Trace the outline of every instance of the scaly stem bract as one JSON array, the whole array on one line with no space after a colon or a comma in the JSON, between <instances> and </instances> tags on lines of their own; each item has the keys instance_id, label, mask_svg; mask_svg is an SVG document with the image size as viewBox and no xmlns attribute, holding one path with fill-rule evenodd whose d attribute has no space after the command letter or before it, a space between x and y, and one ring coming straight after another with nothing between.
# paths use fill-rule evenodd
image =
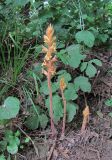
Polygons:
<instances>
[{"instance_id":1,"label":"scaly stem bract","mask_svg":"<svg viewBox=\"0 0 112 160\"><path fill-rule=\"evenodd\" d=\"M49 71L47 76L48 82L49 93L50 101L50 120L51 124L52 136L56 135L55 134L55 130L53 118L53 110L52 97L52 93L51 80L51 75Z\"/></svg>"},{"instance_id":2,"label":"scaly stem bract","mask_svg":"<svg viewBox=\"0 0 112 160\"><path fill-rule=\"evenodd\" d=\"M65 133L65 129L66 119L66 99L65 99L63 90L61 88L61 93L64 107L64 113L63 120L62 133L62 137L63 137Z\"/></svg>"}]
</instances>

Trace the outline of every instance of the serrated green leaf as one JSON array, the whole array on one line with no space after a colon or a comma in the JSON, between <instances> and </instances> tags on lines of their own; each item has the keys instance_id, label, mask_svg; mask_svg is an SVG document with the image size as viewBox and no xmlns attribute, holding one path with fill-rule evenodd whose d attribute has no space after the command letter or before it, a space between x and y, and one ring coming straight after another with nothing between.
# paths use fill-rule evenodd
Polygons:
<instances>
[{"instance_id":1,"label":"serrated green leaf","mask_svg":"<svg viewBox=\"0 0 112 160\"><path fill-rule=\"evenodd\" d=\"M71 103L68 102L67 105L66 110L67 108L67 122L71 122L76 114L76 111L78 107L77 104Z\"/></svg>"},{"instance_id":2,"label":"serrated green leaf","mask_svg":"<svg viewBox=\"0 0 112 160\"><path fill-rule=\"evenodd\" d=\"M86 70L86 75L90 77L90 78L93 77L94 77L97 72L96 68L90 63L88 63Z\"/></svg>"},{"instance_id":3,"label":"serrated green leaf","mask_svg":"<svg viewBox=\"0 0 112 160\"><path fill-rule=\"evenodd\" d=\"M77 99L78 95L77 95L75 90L74 85L69 83L66 90L65 90L64 94L67 101L69 100L73 100Z\"/></svg>"},{"instance_id":4,"label":"serrated green leaf","mask_svg":"<svg viewBox=\"0 0 112 160\"><path fill-rule=\"evenodd\" d=\"M49 95L49 92L48 85L47 81L45 81L41 83L40 92L46 94L44 95ZM51 83L52 85L52 93L56 92L57 91L59 87L57 83Z\"/></svg>"},{"instance_id":5,"label":"serrated green leaf","mask_svg":"<svg viewBox=\"0 0 112 160\"><path fill-rule=\"evenodd\" d=\"M105 101L105 105L110 106L108 107L112 107L112 98L109 99Z\"/></svg>"},{"instance_id":6,"label":"serrated green leaf","mask_svg":"<svg viewBox=\"0 0 112 160\"><path fill-rule=\"evenodd\" d=\"M69 65L74 68L78 68L81 62L81 60L85 59L86 55L83 55L81 54L80 45L72 45L66 48L66 49L68 53L69 57L68 58L68 65Z\"/></svg>"},{"instance_id":7,"label":"serrated green leaf","mask_svg":"<svg viewBox=\"0 0 112 160\"><path fill-rule=\"evenodd\" d=\"M87 77L81 76L77 77L76 77L74 81L76 91L77 90L81 89L83 92L90 92L91 90L91 86L90 82L89 82Z\"/></svg>"},{"instance_id":8,"label":"serrated green leaf","mask_svg":"<svg viewBox=\"0 0 112 160\"><path fill-rule=\"evenodd\" d=\"M75 37L78 43L85 42L83 43L89 47L93 47L95 38L92 32L84 30L82 31L80 31L76 33Z\"/></svg>"},{"instance_id":9,"label":"serrated green leaf","mask_svg":"<svg viewBox=\"0 0 112 160\"><path fill-rule=\"evenodd\" d=\"M7 119L15 118L19 111L20 107L20 102L17 98L13 97L9 97L4 101L4 105L3 103L2 107L0 107L0 120Z\"/></svg>"},{"instance_id":10,"label":"serrated green leaf","mask_svg":"<svg viewBox=\"0 0 112 160\"><path fill-rule=\"evenodd\" d=\"M82 73L86 68L88 63L87 62L83 62L82 64L81 62L81 66L80 69Z\"/></svg>"},{"instance_id":11,"label":"serrated green leaf","mask_svg":"<svg viewBox=\"0 0 112 160\"><path fill-rule=\"evenodd\" d=\"M93 63L99 66L102 66L102 62L101 61L97 59L93 59L93 60L88 61L92 63Z\"/></svg>"},{"instance_id":12,"label":"serrated green leaf","mask_svg":"<svg viewBox=\"0 0 112 160\"><path fill-rule=\"evenodd\" d=\"M44 129L47 125L48 121L48 117L44 114L41 114L39 117L40 126Z\"/></svg>"},{"instance_id":13,"label":"serrated green leaf","mask_svg":"<svg viewBox=\"0 0 112 160\"><path fill-rule=\"evenodd\" d=\"M37 129L39 126L39 117L35 114L34 114L30 116L26 119L25 123L26 127L27 127L32 130Z\"/></svg>"},{"instance_id":14,"label":"serrated green leaf","mask_svg":"<svg viewBox=\"0 0 112 160\"><path fill-rule=\"evenodd\" d=\"M53 110L54 122L56 123L61 119L59 118L63 117L63 110L62 106L61 99L58 95L54 95L53 98ZM49 96L48 99L46 101L46 105L49 110Z\"/></svg>"}]
</instances>

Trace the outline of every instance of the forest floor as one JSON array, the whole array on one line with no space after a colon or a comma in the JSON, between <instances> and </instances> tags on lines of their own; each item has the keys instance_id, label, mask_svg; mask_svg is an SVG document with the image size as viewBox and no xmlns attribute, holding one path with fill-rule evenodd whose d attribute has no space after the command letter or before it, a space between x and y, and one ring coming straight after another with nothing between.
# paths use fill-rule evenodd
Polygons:
<instances>
[{"instance_id":1,"label":"forest floor","mask_svg":"<svg viewBox=\"0 0 112 160\"><path fill-rule=\"evenodd\" d=\"M17 159L20 160L25 160L23 159L30 160L65 160L69 159L74 160L112 160L112 119L108 114L111 110L111 108L107 107L104 102L109 98L111 97L112 93L112 54L111 52L106 52L102 53L101 51L97 51L99 52L95 57L95 53L89 54L93 57L92 58L97 58L101 60L102 60L103 65L101 69L97 74L95 79L93 80L92 85L92 92L86 96L90 110L91 111L89 124L85 132L81 134L79 129L81 125L81 113L78 113L78 114L75 120L70 124L66 126L66 133L64 139L57 138L55 139L51 138L50 131L50 129L46 129L46 131L37 131L39 130L28 132L29 136L34 140L35 146L32 146L32 144L30 144L24 148L24 152L20 151L17 155ZM58 128L58 133L60 133L61 127L60 129L61 124L59 124L57 128ZM80 101L84 101L81 98L80 99Z\"/></svg>"}]
</instances>

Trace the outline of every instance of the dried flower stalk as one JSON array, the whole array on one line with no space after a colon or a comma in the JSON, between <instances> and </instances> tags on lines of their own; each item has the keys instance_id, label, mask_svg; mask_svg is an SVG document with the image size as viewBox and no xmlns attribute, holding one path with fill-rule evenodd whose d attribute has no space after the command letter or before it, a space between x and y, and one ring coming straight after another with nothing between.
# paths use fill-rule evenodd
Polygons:
<instances>
[{"instance_id":1,"label":"dried flower stalk","mask_svg":"<svg viewBox=\"0 0 112 160\"><path fill-rule=\"evenodd\" d=\"M65 133L65 129L66 119L66 100L64 96L64 91L66 87L66 84L64 78L62 77L60 81L60 88L63 102L64 109L64 113L63 120L62 132L61 136L63 137Z\"/></svg>"},{"instance_id":2,"label":"dried flower stalk","mask_svg":"<svg viewBox=\"0 0 112 160\"><path fill-rule=\"evenodd\" d=\"M89 122L89 114L90 116L89 106L87 104L85 108L83 111L83 121L81 129L82 134L85 130L86 128L86 127Z\"/></svg>"},{"instance_id":3,"label":"dried flower stalk","mask_svg":"<svg viewBox=\"0 0 112 160\"><path fill-rule=\"evenodd\" d=\"M54 137L55 133L54 121L53 116L53 109L52 98L52 94L51 79L52 75L54 75L56 71L55 63L57 60L54 53L56 52L56 37L54 35L54 30L51 24L50 24L47 29L46 31L46 35L44 35L44 43L45 43L47 47L43 46L42 52L46 54L44 58L44 62L42 64L43 68L44 66L43 72L46 76L47 78L49 91L50 103L50 118L51 126L52 134Z\"/></svg>"}]
</instances>

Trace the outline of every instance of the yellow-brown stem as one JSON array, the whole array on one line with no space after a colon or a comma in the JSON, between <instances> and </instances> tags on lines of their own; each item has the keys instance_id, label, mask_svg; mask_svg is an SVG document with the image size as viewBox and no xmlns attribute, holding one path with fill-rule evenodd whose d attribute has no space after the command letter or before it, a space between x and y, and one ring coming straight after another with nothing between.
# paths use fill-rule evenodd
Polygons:
<instances>
[{"instance_id":1,"label":"yellow-brown stem","mask_svg":"<svg viewBox=\"0 0 112 160\"><path fill-rule=\"evenodd\" d=\"M65 134L65 130L66 120L66 98L65 100L63 89L61 89L61 93L63 102L64 110L63 122L62 131L62 136L66 135Z\"/></svg>"},{"instance_id":2,"label":"yellow-brown stem","mask_svg":"<svg viewBox=\"0 0 112 160\"><path fill-rule=\"evenodd\" d=\"M82 126L81 128L81 132L82 134L85 130L88 122L88 117L84 117L83 120Z\"/></svg>"},{"instance_id":3,"label":"yellow-brown stem","mask_svg":"<svg viewBox=\"0 0 112 160\"><path fill-rule=\"evenodd\" d=\"M55 130L53 118L53 110L52 97L52 93L51 80L51 74L49 71L47 76L48 82L49 93L50 101L50 120L51 124L52 136L56 135L55 134Z\"/></svg>"}]
</instances>

